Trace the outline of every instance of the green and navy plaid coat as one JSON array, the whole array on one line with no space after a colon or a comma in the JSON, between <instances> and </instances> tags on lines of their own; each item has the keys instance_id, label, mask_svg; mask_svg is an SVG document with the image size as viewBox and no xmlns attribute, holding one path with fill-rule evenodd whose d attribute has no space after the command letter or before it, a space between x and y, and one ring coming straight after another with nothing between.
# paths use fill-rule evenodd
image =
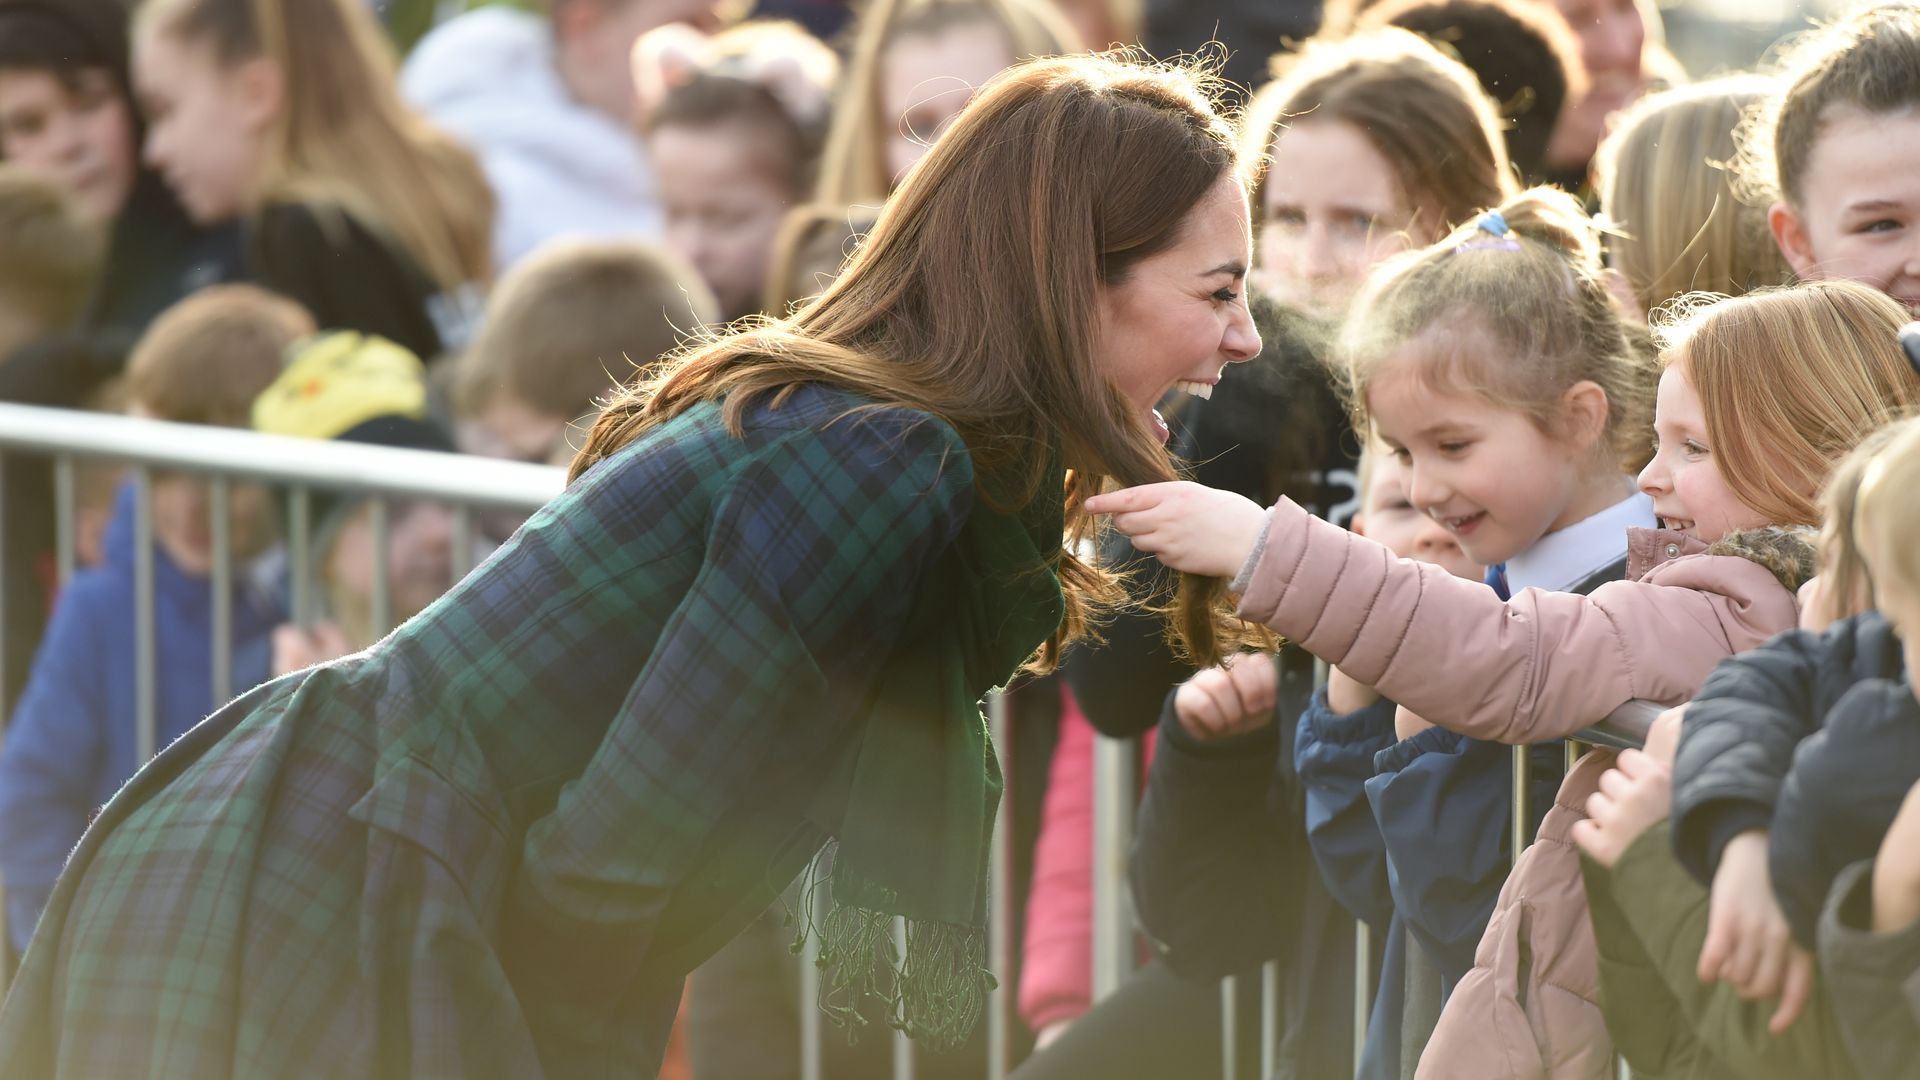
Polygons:
<instances>
[{"instance_id":1,"label":"green and navy plaid coat","mask_svg":"<svg viewBox=\"0 0 1920 1080\"><path fill-rule=\"evenodd\" d=\"M973 472L963 444L947 425L905 409L874 412L827 426L858 399L809 387L776 410L754 409L743 440L728 437L713 405L700 406L646 435L577 481L464 583L370 651L260 686L181 738L112 800L69 862L0 1019L0 1069L8 1077L630 1077L655 1074L687 972L764 910L837 826L858 705L890 652L923 573L962 527L973 504Z\"/></svg>"}]
</instances>

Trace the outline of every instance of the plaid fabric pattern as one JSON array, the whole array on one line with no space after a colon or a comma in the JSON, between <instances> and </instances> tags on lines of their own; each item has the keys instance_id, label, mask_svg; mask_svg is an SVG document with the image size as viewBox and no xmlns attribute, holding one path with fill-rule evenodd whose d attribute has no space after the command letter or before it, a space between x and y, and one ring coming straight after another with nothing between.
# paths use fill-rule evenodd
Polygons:
<instances>
[{"instance_id":1,"label":"plaid fabric pattern","mask_svg":"<svg viewBox=\"0 0 1920 1080\"><path fill-rule=\"evenodd\" d=\"M582 477L460 586L370 651L259 687L172 745L109 804L68 865L0 1020L0 1057L8 1077L630 1077L655 1073L685 972L764 909L834 827L835 767L853 748L853 717L889 653L922 575L963 526L974 496L970 459L952 429L919 413L887 409L831 422L859 400L808 387L777 410L755 409L743 440L727 436L712 405L694 408Z\"/></svg>"}]
</instances>

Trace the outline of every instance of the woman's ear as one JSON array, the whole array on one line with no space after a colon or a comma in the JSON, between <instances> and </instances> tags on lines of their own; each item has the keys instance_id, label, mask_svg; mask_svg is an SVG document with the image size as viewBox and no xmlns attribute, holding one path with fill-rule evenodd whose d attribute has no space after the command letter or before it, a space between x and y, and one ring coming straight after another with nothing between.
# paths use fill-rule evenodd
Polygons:
<instances>
[{"instance_id":1,"label":"woman's ear","mask_svg":"<svg viewBox=\"0 0 1920 1080\"><path fill-rule=\"evenodd\" d=\"M233 69L231 84L238 97L244 122L253 132L263 132L269 128L284 106L286 97L285 76L278 64L264 57L255 57L238 62Z\"/></svg>"},{"instance_id":2,"label":"woman's ear","mask_svg":"<svg viewBox=\"0 0 1920 1080\"><path fill-rule=\"evenodd\" d=\"M1610 402L1604 389L1593 381L1583 380L1567 390L1563 396L1561 405L1562 429L1567 440L1580 451L1590 450L1604 437L1610 413Z\"/></svg>"},{"instance_id":3,"label":"woman's ear","mask_svg":"<svg viewBox=\"0 0 1920 1080\"><path fill-rule=\"evenodd\" d=\"M1796 210L1784 200L1773 204L1768 211L1768 225L1777 246L1796 276L1802 280L1815 280L1819 276L1817 263L1804 222Z\"/></svg>"}]
</instances>

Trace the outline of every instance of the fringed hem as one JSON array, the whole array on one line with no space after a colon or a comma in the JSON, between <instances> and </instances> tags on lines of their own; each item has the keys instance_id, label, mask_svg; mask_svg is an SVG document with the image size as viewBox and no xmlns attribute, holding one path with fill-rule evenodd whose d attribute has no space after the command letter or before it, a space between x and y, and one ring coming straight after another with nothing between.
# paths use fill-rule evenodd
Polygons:
<instances>
[{"instance_id":1,"label":"fringed hem","mask_svg":"<svg viewBox=\"0 0 1920 1080\"><path fill-rule=\"evenodd\" d=\"M801 952L810 933L818 943L816 965L821 972L818 1006L835 1025L845 1030L851 1044L869 1021L859 1008L870 997L885 1004L885 1023L935 1052L949 1052L961 1046L975 1029L998 982L985 965L987 945L985 928L905 918L904 957L899 949L895 931L896 915L839 902L839 894L863 894L834 886L836 844L830 843L817 855L802 877L798 913L789 908L786 921L797 929L791 947L795 954ZM824 885L828 910L822 913L818 902Z\"/></svg>"}]
</instances>

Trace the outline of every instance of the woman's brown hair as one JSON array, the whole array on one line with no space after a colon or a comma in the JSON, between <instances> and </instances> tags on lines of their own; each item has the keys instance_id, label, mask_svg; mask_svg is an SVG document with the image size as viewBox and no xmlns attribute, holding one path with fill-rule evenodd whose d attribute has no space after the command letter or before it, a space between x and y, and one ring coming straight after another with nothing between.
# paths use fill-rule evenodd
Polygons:
<instances>
[{"instance_id":1,"label":"woman's brown hair","mask_svg":"<svg viewBox=\"0 0 1920 1080\"><path fill-rule=\"evenodd\" d=\"M1704 297L1663 312L1657 334L1666 364L1680 367L1700 399L1714 460L1735 497L1773 524L1811 526L1822 522L1816 497L1837 461L1871 432L1920 405L1920 379L1906 359L1896 335L1909 316L1902 305L1875 289L1848 281L1828 281L1757 292L1741 298Z\"/></svg>"},{"instance_id":2,"label":"woman's brown hair","mask_svg":"<svg viewBox=\"0 0 1920 1080\"><path fill-rule=\"evenodd\" d=\"M1241 156L1257 222L1269 151L1283 128L1292 122L1344 122L1361 131L1392 166L1408 205L1428 238L1437 235L1508 196L1515 186L1497 113L1472 72L1415 34L1395 28L1381 28L1334 41L1313 40L1298 54L1277 57L1274 63L1274 80L1255 93L1243 118Z\"/></svg>"},{"instance_id":3,"label":"woman's brown hair","mask_svg":"<svg viewBox=\"0 0 1920 1080\"><path fill-rule=\"evenodd\" d=\"M1067 619L1038 662L1056 662L1061 647L1086 633L1095 610L1118 596L1113 577L1077 556L1094 525L1079 503L1110 482L1131 485L1173 479L1172 461L1096 361L1100 289L1123 282L1136 264L1175 243L1183 219L1217 183L1235 181L1234 133L1213 105L1210 77L1202 72L1082 56L1031 61L1002 72L964 111L887 205L841 275L814 301L791 315L690 349L610 402L571 468L574 477L697 402L724 398L726 421L735 432L752 404L806 382L841 387L881 406L923 410L952 426L971 451L982 499L1017 506L1064 494L1048 488L1050 446L1058 446L1067 468L1067 541L1055 561L1067 596ZM1220 585L1205 578L1182 581L1177 631L1200 663L1215 659L1235 624L1219 617Z\"/></svg>"},{"instance_id":4,"label":"woman's brown hair","mask_svg":"<svg viewBox=\"0 0 1920 1080\"><path fill-rule=\"evenodd\" d=\"M263 199L299 202L345 211L408 256L444 291L490 281L494 198L475 158L466 148L425 121L399 99L392 48L367 4L356 0L147 0L136 13L136 29L167 33L207 45L217 62L230 66L255 57L269 60L284 80L285 98L269 133L265 175L260 186Z\"/></svg>"}]
</instances>

